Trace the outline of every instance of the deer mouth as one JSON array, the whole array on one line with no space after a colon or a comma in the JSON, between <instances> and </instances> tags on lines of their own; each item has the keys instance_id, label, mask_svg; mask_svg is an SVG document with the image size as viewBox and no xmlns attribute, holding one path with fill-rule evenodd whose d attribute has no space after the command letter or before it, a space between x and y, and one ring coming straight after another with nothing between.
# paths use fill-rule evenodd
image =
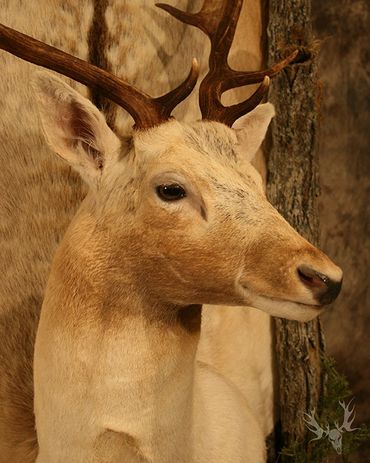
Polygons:
<instances>
[{"instance_id":1,"label":"deer mouth","mask_svg":"<svg viewBox=\"0 0 370 463\"><path fill-rule=\"evenodd\" d=\"M251 306L261 310L273 316L285 318L298 321L309 321L317 317L320 313L323 307L323 306L316 303L308 304L308 303L286 299L277 298L264 295L260 295L255 293L247 287L239 283L240 290L246 303Z\"/></svg>"}]
</instances>

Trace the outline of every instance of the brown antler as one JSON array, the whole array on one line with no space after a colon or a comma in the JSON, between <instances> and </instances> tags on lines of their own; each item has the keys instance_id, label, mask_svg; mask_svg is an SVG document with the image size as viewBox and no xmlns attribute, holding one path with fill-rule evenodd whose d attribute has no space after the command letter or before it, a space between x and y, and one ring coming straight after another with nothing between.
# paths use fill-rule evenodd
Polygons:
<instances>
[{"instance_id":1,"label":"brown antler","mask_svg":"<svg viewBox=\"0 0 370 463\"><path fill-rule=\"evenodd\" d=\"M281 62L268 69L255 72L245 72L232 70L228 63L228 55L231 47L242 5L244 0L204 0L201 10L195 14L184 12L166 4L160 3L156 5L165 10L179 20L185 23L195 26L207 34L211 42L211 51L209 61L209 71L200 86L199 95L200 106L203 118L222 122L230 126L240 117L250 111L259 104L268 88L269 78L275 75L297 56L298 51L294 52ZM221 96L228 89L259 82L263 82L253 95L243 102L227 107L223 106L221 102Z\"/></svg>"},{"instance_id":2,"label":"brown antler","mask_svg":"<svg viewBox=\"0 0 370 463\"><path fill-rule=\"evenodd\" d=\"M27 61L52 70L69 77L96 90L128 111L135 121L135 127L141 129L153 127L169 119L174 108L191 93L196 83L199 71L197 62L194 58L189 75L178 87L165 95L157 98L153 98L106 71L60 50L0 24L0 48Z\"/></svg>"}]
</instances>

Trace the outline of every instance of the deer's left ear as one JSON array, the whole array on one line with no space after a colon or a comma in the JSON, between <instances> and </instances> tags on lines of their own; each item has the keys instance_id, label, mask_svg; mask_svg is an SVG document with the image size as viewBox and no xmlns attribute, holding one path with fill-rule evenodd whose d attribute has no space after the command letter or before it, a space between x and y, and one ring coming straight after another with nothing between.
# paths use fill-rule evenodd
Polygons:
<instances>
[{"instance_id":1,"label":"deer's left ear","mask_svg":"<svg viewBox=\"0 0 370 463\"><path fill-rule=\"evenodd\" d=\"M33 81L33 86L36 92L39 110L43 127L47 140L54 151L76 169L90 186L96 186L104 166L109 158L118 151L120 144L119 139L107 125L104 117L91 102L55 76L47 72L38 72Z\"/></svg>"},{"instance_id":2,"label":"deer's left ear","mask_svg":"<svg viewBox=\"0 0 370 463\"><path fill-rule=\"evenodd\" d=\"M275 113L274 106L270 103L266 103L258 106L252 111L239 119L234 123L233 128L235 130L240 147L241 153L249 159L247 160L251 160L261 145L264 139L271 120Z\"/></svg>"}]
</instances>

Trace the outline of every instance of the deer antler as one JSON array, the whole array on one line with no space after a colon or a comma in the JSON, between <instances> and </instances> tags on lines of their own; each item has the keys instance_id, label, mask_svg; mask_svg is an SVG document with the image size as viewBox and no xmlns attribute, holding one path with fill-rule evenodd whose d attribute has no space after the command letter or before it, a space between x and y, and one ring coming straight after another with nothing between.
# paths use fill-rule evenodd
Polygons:
<instances>
[{"instance_id":1,"label":"deer antler","mask_svg":"<svg viewBox=\"0 0 370 463\"><path fill-rule=\"evenodd\" d=\"M211 49L209 61L209 71L200 86L199 95L200 106L203 118L222 122L230 126L240 117L250 111L260 103L269 86L269 78L275 75L297 56L299 51L295 51L282 61L269 69L255 72L234 71L228 64L228 55L231 47L242 5L244 0L204 0L201 10L195 14L184 12L166 4L155 4L169 13L182 22L192 25L202 30L211 40ZM227 107L223 106L221 102L221 96L228 89L259 82L263 82L253 95L243 102Z\"/></svg>"},{"instance_id":2,"label":"deer antler","mask_svg":"<svg viewBox=\"0 0 370 463\"><path fill-rule=\"evenodd\" d=\"M124 108L133 118L135 122L135 127L140 129L149 128L169 119L174 108L191 93L196 83L199 71L197 62L194 58L189 75L177 88L158 98L153 98L110 73L91 64L10 28L0 24L0 48L29 62L48 68L97 90L103 95Z\"/></svg>"},{"instance_id":3,"label":"deer antler","mask_svg":"<svg viewBox=\"0 0 370 463\"><path fill-rule=\"evenodd\" d=\"M344 430L348 432L352 432L361 428L351 428L351 426L356 416L354 412L354 405L351 410L349 408L351 404L354 399L353 399L346 405L344 401L339 401L340 406L343 408L344 412L343 422L341 426L339 428L336 422L336 425L337 429L341 432ZM351 416L353 413L353 417Z\"/></svg>"},{"instance_id":4,"label":"deer antler","mask_svg":"<svg viewBox=\"0 0 370 463\"><path fill-rule=\"evenodd\" d=\"M306 415L308 419L303 418L306 424L308 429L318 437L315 438L310 440L310 442L315 441L327 436L329 432L329 428L325 431L318 423L316 420L315 415L315 409L311 410L310 414L306 413L303 414Z\"/></svg>"}]
</instances>

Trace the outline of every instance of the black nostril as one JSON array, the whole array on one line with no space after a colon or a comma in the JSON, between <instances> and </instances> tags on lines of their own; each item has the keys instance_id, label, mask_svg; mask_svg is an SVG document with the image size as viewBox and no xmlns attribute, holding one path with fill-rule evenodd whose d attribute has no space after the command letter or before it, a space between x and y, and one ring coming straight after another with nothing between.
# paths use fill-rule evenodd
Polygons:
<instances>
[{"instance_id":1,"label":"black nostril","mask_svg":"<svg viewBox=\"0 0 370 463\"><path fill-rule=\"evenodd\" d=\"M301 281L307 286L311 288L322 288L326 289L328 281L330 281L328 277L324 275L319 273L307 266L302 265L298 269L298 274Z\"/></svg>"},{"instance_id":2,"label":"black nostril","mask_svg":"<svg viewBox=\"0 0 370 463\"><path fill-rule=\"evenodd\" d=\"M327 276L316 271L308 266L302 265L297 269L298 275L302 283L312 291L315 296L316 300L322 305L328 304L334 301L338 295L341 289L342 284L342 280L337 282L332 280Z\"/></svg>"}]
</instances>

